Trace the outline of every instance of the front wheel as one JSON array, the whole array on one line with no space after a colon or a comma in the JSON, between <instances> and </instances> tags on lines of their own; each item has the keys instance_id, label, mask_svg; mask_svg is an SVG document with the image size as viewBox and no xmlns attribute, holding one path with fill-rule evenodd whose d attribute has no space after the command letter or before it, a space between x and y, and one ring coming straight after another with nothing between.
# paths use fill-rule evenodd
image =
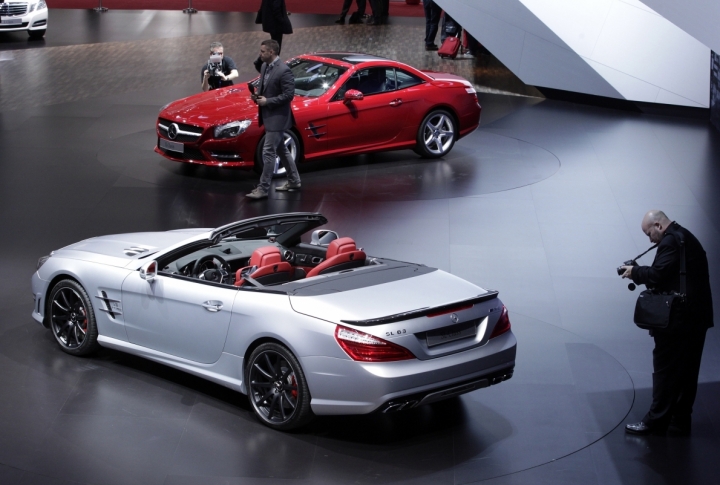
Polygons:
<instances>
[{"instance_id":1,"label":"front wheel","mask_svg":"<svg viewBox=\"0 0 720 485\"><path fill-rule=\"evenodd\" d=\"M41 30L29 30L28 33L30 38L33 39L40 39L45 36L46 30L47 29L43 29Z\"/></svg>"},{"instance_id":2,"label":"front wheel","mask_svg":"<svg viewBox=\"0 0 720 485\"><path fill-rule=\"evenodd\" d=\"M313 416L310 406L310 397L306 379L298 361L288 348L273 342L260 345L253 352L249 358L246 373L246 383L249 399L255 413L262 423L277 430L291 430L302 426L311 420Z\"/></svg>"},{"instance_id":3,"label":"front wheel","mask_svg":"<svg viewBox=\"0 0 720 485\"><path fill-rule=\"evenodd\" d=\"M423 120L418 130L415 151L421 156L425 158L438 158L447 155L452 148L457 137L454 120L452 115L446 111L442 110L434 110L427 115Z\"/></svg>"},{"instance_id":4,"label":"front wheel","mask_svg":"<svg viewBox=\"0 0 720 485\"><path fill-rule=\"evenodd\" d=\"M296 166L302 157L302 155L299 142L294 132L289 130L284 133L284 143L290 153L291 158L294 162ZM258 144L256 151L253 169L256 173L261 174L263 170L263 164L262 153L265 140L265 134L263 136ZM275 163L273 173L273 178L279 178L287 175L285 168L282 165L279 157L275 157Z\"/></svg>"},{"instance_id":5,"label":"front wheel","mask_svg":"<svg viewBox=\"0 0 720 485\"><path fill-rule=\"evenodd\" d=\"M98 332L93 308L88 295L83 287L75 281L70 279L61 281L55 285L50 294L48 310L50 314L51 329L55 338L62 350L69 354L78 356L90 354L98 348L97 340Z\"/></svg>"}]
</instances>

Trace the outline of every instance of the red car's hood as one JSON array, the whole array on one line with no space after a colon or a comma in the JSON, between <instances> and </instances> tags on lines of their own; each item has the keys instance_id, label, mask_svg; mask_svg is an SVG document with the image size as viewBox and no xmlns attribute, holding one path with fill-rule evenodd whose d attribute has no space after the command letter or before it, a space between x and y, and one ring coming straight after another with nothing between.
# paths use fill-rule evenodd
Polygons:
<instances>
[{"instance_id":1,"label":"red car's hood","mask_svg":"<svg viewBox=\"0 0 720 485\"><path fill-rule=\"evenodd\" d=\"M224 124L232 121L248 119L255 120L258 115L258 107L250 98L249 90L245 87L233 86L197 94L174 102L161 111L159 117L173 121L206 127ZM296 114L298 110L318 104L319 99L296 96L292 102L293 110Z\"/></svg>"},{"instance_id":2,"label":"red car's hood","mask_svg":"<svg viewBox=\"0 0 720 485\"><path fill-rule=\"evenodd\" d=\"M160 113L160 117L173 121L200 126L208 126L222 124L233 121L247 119L256 119L258 114L258 107L250 98L249 90L243 86L232 86L225 88L201 93L173 102Z\"/></svg>"}]
</instances>

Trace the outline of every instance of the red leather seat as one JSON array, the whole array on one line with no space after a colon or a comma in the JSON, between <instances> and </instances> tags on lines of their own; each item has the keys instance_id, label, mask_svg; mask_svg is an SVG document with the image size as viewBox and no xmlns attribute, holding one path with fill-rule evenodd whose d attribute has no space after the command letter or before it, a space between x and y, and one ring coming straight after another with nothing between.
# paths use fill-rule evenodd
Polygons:
<instances>
[{"instance_id":1,"label":"red leather seat","mask_svg":"<svg viewBox=\"0 0 720 485\"><path fill-rule=\"evenodd\" d=\"M290 281L294 271L290 263L283 261L279 248L272 246L267 246L256 249L252 254L248 266L240 269L236 273L235 286L241 286L249 284L243 277L243 271L248 271L247 275L264 285L282 283ZM252 270L253 266L257 268Z\"/></svg>"},{"instance_id":2,"label":"red leather seat","mask_svg":"<svg viewBox=\"0 0 720 485\"><path fill-rule=\"evenodd\" d=\"M326 259L307 273L307 277L350 269L363 266L366 259L366 254L362 251L357 249L354 240L348 237L344 237L335 240L331 242L327 250Z\"/></svg>"}]
</instances>

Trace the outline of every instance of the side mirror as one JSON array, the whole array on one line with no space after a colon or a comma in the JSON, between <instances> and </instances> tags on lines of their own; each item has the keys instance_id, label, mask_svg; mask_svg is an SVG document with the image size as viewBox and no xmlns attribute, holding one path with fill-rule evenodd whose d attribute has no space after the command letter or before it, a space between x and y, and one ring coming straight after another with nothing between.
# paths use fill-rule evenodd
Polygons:
<instances>
[{"instance_id":1,"label":"side mirror","mask_svg":"<svg viewBox=\"0 0 720 485\"><path fill-rule=\"evenodd\" d=\"M347 104L353 101L358 101L363 100L364 96L363 93L358 90L352 89L350 89L345 92L343 101L346 105Z\"/></svg>"},{"instance_id":2,"label":"side mirror","mask_svg":"<svg viewBox=\"0 0 720 485\"><path fill-rule=\"evenodd\" d=\"M151 261L143 265L140 269L140 277L145 280L150 282L156 278L157 274L157 261Z\"/></svg>"}]
</instances>

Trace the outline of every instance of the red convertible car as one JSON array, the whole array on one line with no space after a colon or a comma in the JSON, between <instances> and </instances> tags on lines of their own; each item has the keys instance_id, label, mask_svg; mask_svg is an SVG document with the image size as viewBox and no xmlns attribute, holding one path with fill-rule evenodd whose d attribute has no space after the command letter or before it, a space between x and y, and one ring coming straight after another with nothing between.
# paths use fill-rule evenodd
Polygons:
<instances>
[{"instance_id":1,"label":"red convertible car","mask_svg":"<svg viewBox=\"0 0 720 485\"><path fill-rule=\"evenodd\" d=\"M296 161L309 160L324 157L413 148L421 157L436 158L448 154L456 141L478 128L481 110L475 90L467 80L452 74L418 70L400 62L365 54L332 52L303 55L286 61L295 76L295 97L292 103L294 126L285 134L285 142ZM156 126L158 141L155 151L170 160L205 165L262 169L261 149L263 144L264 128L258 125L258 108L251 99L248 85L241 84L198 94L171 103L161 110ZM280 174L282 170L278 163L276 173Z\"/></svg>"}]
</instances>

